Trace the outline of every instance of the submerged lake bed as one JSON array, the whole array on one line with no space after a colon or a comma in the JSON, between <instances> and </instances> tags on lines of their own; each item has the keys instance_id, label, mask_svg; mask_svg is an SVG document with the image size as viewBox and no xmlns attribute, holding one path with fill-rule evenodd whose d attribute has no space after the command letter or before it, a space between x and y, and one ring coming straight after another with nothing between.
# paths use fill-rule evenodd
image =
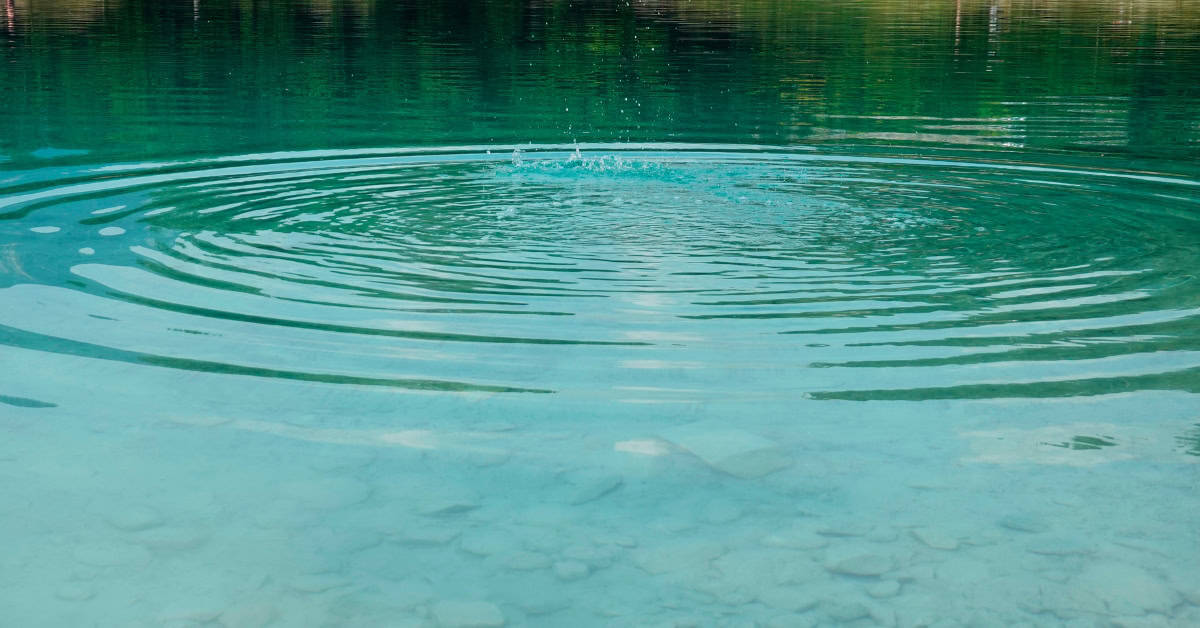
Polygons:
<instances>
[{"instance_id":1,"label":"submerged lake bed","mask_svg":"<svg viewBox=\"0 0 1200 628\"><path fill-rule=\"evenodd\" d=\"M1175 1L747 2L180 2L10 1L0 17L0 473L0 534L11 541L0 563L0 623L24 626L1184 626L1200 624L1198 472L1200 465L1200 14Z\"/></svg>"}]
</instances>

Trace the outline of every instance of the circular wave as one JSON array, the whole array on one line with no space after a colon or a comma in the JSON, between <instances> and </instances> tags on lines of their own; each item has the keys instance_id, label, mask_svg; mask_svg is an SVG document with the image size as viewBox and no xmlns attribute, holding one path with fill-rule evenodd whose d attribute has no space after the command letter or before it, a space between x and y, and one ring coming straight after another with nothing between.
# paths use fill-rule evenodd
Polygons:
<instances>
[{"instance_id":1,"label":"circular wave","mask_svg":"<svg viewBox=\"0 0 1200 628\"><path fill-rule=\"evenodd\" d=\"M625 401L677 402L724 398L910 399L1080 395L1139 389L1200 390L1200 239L1200 182L1176 176L1089 167L961 159L924 159L745 146L596 144L576 146L472 147L276 153L171 163L131 164L8 173L0 201L0 342L25 348L213 372L426 390L619 395Z\"/></svg>"}]
</instances>

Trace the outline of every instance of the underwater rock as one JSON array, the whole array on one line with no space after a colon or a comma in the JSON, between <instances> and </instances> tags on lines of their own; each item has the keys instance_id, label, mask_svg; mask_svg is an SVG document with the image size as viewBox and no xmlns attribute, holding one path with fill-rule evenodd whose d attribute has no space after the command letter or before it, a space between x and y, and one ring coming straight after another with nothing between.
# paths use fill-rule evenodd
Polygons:
<instances>
[{"instance_id":1,"label":"underwater rock","mask_svg":"<svg viewBox=\"0 0 1200 628\"><path fill-rule=\"evenodd\" d=\"M831 562L825 566L828 571L838 574L865 577L880 576L894 569L894 563L892 559L886 556L870 553L862 553Z\"/></svg>"},{"instance_id":2,"label":"underwater rock","mask_svg":"<svg viewBox=\"0 0 1200 628\"><path fill-rule=\"evenodd\" d=\"M219 618L221 625L227 628L262 628L271 624L279 617L279 611L273 604L263 601L249 601L234 606L224 611Z\"/></svg>"},{"instance_id":3,"label":"underwater rock","mask_svg":"<svg viewBox=\"0 0 1200 628\"><path fill-rule=\"evenodd\" d=\"M287 581L287 586L295 591L303 593L321 593L329 590L346 586L350 584L349 580L339 575L330 573L321 573L317 574L308 574L292 578Z\"/></svg>"},{"instance_id":4,"label":"underwater rock","mask_svg":"<svg viewBox=\"0 0 1200 628\"><path fill-rule=\"evenodd\" d=\"M728 524L741 518L744 514L743 510L738 504L727 501L715 501L707 504L702 511L701 517L705 522L716 525Z\"/></svg>"},{"instance_id":5,"label":"underwater rock","mask_svg":"<svg viewBox=\"0 0 1200 628\"><path fill-rule=\"evenodd\" d=\"M1162 615L1146 615L1148 616L1116 617L1111 620L1110 625L1114 628L1176 628L1177 626L1194 625L1198 624L1186 621L1173 621Z\"/></svg>"},{"instance_id":6,"label":"underwater rock","mask_svg":"<svg viewBox=\"0 0 1200 628\"><path fill-rule=\"evenodd\" d=\"M134 505L118 509L106 514L103 518L113 527L124 532L136 532L159 526L165 522L159 512L147 506Z\"/></svg>"},{"instance_id":7,"label":"underwater rock","mask_svg":"<svg viewBox=\"0 0 1200 628\"><path fill-rule=\"evenodd\" d=\"M377 455L374 451L366 449L344 448L328 454L315 457L307 462L310 468L321 473L343 472L356 470L369 466L375 462Z\"/></svg>"},{"instance_id":8,"label":"underwater rock","mask_svg":"<svg viewBox=\"0 0 1200 628\"><path fill-rule=\"evenodd\" d=\"M286 496L294 500L304 507L316 510L332 510L345 508L364 502L370 497L371 491L369 486L362 482L351 478L324 478L295 482L284 485L282 493Z\"/></svg>"},{"instance_id":9,"label":"underwater rock","mask_svg":"<svg viewBox=\"0 0 1200 628\"><path fill-rule=\"evenodd\" d=\"M572 545L563 549L561 553L563 558L584 563L593 568L606 568L610 566L619 552L615 547L608 545L602 546Z\"/></svg>"},{"instance_id":10,"label":"underwater rock","mask_svg":"<svg viewBox=\"0 0 1200 628\"><path fill-rule=\"evenodd\" d=\"M165 418L166 422L172 423L177 425L193 427L213 427L223 425L232 421L232 417L227 417L215 415L185 415L183 416L169 416Z\"/></svg>"},{"instance_id":11,"label":"underwater rock","mask_svg":"<svg viewBox=\"0 0 1200 628\"><path fill-rule=\"evenodd\" d=\"M835 537L862 537L868 535L873 531L874 527L869 523L856 520L845 520L841 521L826 522L817 529L817 533L824 536Z\"/></svg>"},{"instance_id":12,"label":"underwater rock","mask_svg":"<svg viewBox=\"0 0 1200 628\"><path fill-rule=\"evenodd\" d=\"M193 625L204 624L212 622L222 615L224 605L220 599L213 596L202 595L197 598L176 601L163 608L158 614L158 620L164 624L169 625L176 623L184 625Z\"/></svg>"},{"instance_id":13,"label":"underwater rock","mask_svg":"<svg viewBox=\"0 0 1200 628\"><path fill-rule=\"evenodd\" d=\"M571 488L569 501L573 505L579 505L590 502L605 496L619 488L625 482L620 474L601 472L586 471L569 474L566 479Z\"/></svg>"},{"instance_id":14,"label":"underwater rock","mask_svg":"<svg viewBox=\"0 0 1200 628\"><path fill-rule=\"evenodd\" d=\"M397 541L405 545L418 546L438 546L447 544L459 536L460 532L456 529L445 526L431 525L408 526L397 535Z\"/></svg>"},{"instance_id":15,"label":"underwater rock","mask_svg":"<svg viewBox=\"0 0 1200 628\"><path fill-rule=\"evenodd\" d=\"M590 574L590 567L585 563L573 560L555 562L553 566L553 570L558 579L564 581L573 581L585 578Z\"/></svg>"},{"instance_id":16,"label":"underwater rock","mask_svg":"<svg viewBox=\"0 0 1200 628\"><path fill-rule=\"evenodd\" d=\"M374 530L349 528L340 530L324 527L306 530L302 539L314 552L326 555L346 555L358 552L380 545L383 540L383 535Z\"/></svg>"},{"instance_id":17,"label":"underwater rock","mask_svg":"<svg viewBox=\"0 0 1200 628\"><path fill-rule=\"evenodd\" d=\"M483 601L447 600L437 602L432 609L433 616L441 628L493 628L505 625L505 620L499 608L494 604Z\"/></svg>"},{"instance_id":18,"label":"underwater rock","mask_svg":"<svg viewBox=\"0 0 1200 628\"><path fill-rule=\"evenodd\" d=\"M991 569L988 563L972 558L967 555L957 555L935 566L935 574L937 579L958 585L967 585L980 582L991 576Z\"/></svg>"},{"instance_id":19,"label":"underwater rock","mask_svg":"<svg viewBox=\"0 0 1200 628\"><path fill-rule=\"evenodd\" d=\"M721 574L722 578L736 587L749 591L755 591L782 584L805 583L824 576L819 567L805 556L797 552L779 549L755 548L733 550L714 560L711 565Z\"/></svg>"},{"instance_id":20,"label":"underwater rock","mask_svg":"<svg viewBox=\"0 0 1200 628\"><path fill-rule=\"evenodd\" d=\"M720 604L731 607L740 607L756 601L756 592L744 590L733 583L719 579L701 579L690 584L691 588L696 591L715 598Z\"/></svg>"},{"instance_id":21,"label":"underwater rock","mask_svg":"<svg viewBox=\"0 0 1200 628\"><path fill-rule=\"evenodd\" d=\"M470 554L483 557L504 553L519 544L516 537L506 531L487 528L470 530L463 534L459 543L459 548Z\"/></svg>"},{"instance_id":22,"label":"underwater rock","mask_svg":"<svg viewBox=\"0 0 1200 628\"><path fill-rule=\"evenodd\" d=\"M480 497L472 491L460 488L447 488L433 491L415 502L414 511L421 515L432 517L440 517L461 514L475 509L480 506Z\"/></svg>"},{"instance_id":23,"label":"underwater rock","mask_svg":"<svg viewBox=\"0 0 1200 628\"><path fill-rule=\"evenodd\" d=\"M821 610L828 616L836 622L845 623L871 616L871 609L862 603L841 601L826 601L821 606Z\"/></svg>"},{"instance_id":24,"label":"underwater rock","mask_svg":"<svg viewBox=\"0 0 1200 628\"><path fill-rule=\"evenodd\" d=\"M599 543L611 543L617 546L625 548L633 548L638 546L638 542L634 537L622 535L606 535L593 539L593 541Z\"/></svg>"},{"instance_id":25,"label":"underwater rock","mask_svg":"<svg viewBox=\"0 0 1200 628\"><path fill-rule=\"evenodd\" d=\"M158 551L179 551L193 549L207 542L209 535L207 531L198 528L186 527L162 527L141 532L136 535L135 540L151 549Z\"/></svg>"},{"instance_id":26,"label":"underwater rock","mask_svg":"<svg viewBox=\"0 0 1200 628\"><path fill-rule=\"evenodd\" d=\"M482 449L470 451L464 454L465 460L470 464L479 468L483 468L497 466L507 462L511 459L512 453L506 450L494 449Z\"/></svg>"},{"instance_id":27,"label":"underwater rock","mask_svg":"<svg viewBox=\"0 0 1200 628\"><path fill-rule=\"evenodd\" d=\"M883 581L870 585L866 590L871 597L879 599L895 597L901 589L901 584L895 580L883 580Z\"/></svg>"},{"instance_id":28,"label":"underwater rock","mask_svg":"<svg viewBox=\"0 0 1200 628\"><path fill-rule=\"evenodd\" d=\"M781 530L763 537L760 542L765 546L804 550L811 550L823 548L829 544L829 540L807 528L799 527L795 527Z\"/></svg>"},{"instance_id":29,"label":"underwater rock","mask_svg":"<svg viewBox=\"0 0 1200 628\"><path fill-rule=\"evenodd\" d=\"M1078 595L1090 595L1102 601L1109 612L1124 615L1132 615L1148 612L1167 614L1181 601L1181 596L1176 591L1142 568L1122 562L1107 561L1089 564L1071 584L1071 590Z\"/></svg>"},{"instance_id":30,"label":"underwater rock","mask_svg":"<svg viewBox=\"0 0 1200 628\"><path fill-rule=\"evenodd\" d=\"M527 589L511 594L508 599L524 612L529 615L545 615L560 611L570 606L572 601L558 590L539 589Z\"/></svg>"},{"instance_id":31,"label":"underwater rock","mask_svg":"<svg viewBox=\"0 0 1200 628\"><path fill-rule=\"evenodd\" d=\"M910 565L897 570L893 575L894 578L902 582L910 582L914 581L921 582L925 582L935 579L935 574L934 567L929 564L920 564L916 565Z\"/></svg>"},{"instance_id":32,"label":"underwater rock","mask_svg":"<svg viewBox=\"0 0 1200 628\"><path fill-rule=\"evenodd\" d=\"M813 628L817 623L816 618L810 615L792 614L779 615L769 618L765 624L766 628Z\"/></svg>"},{"instance_id":33,"label":"underwater rock","mask_svg":"<svg viewBox=\"0 0 1200 628\"><path fill-rule=\"evenodd\" d=\"M1031 515L1019 514L1012 514L1003 517L996 522L999 526L1015 531L1031 533L1039 533L1047 531L1050 527L1045 522L1038 518Z\"/></svg>"},{"instance_id":34,"label":"underwater rock","mask_svg":"<svg viewBox=\"0 0 1200 628\"><path fill-rule=\"evenodd\" d=\"M145 564L151 560L151 555L145 548L135 545L120 543L94 543L80 546L74 549L73 556L78 563L95 567L104 567Z\"/></svg>"},{"instance_id":35,"label":"underwater rock","mask_svg":"<svg viewBox=\"0 0 1200 628\"><path fill-rule=\"evenodd\" d=\"M794 462L779 445L761 436L746 431L717 424L694 423L669 430L662 434L663 438L695 455L712 468L737 477L749 479L765 476L789 466Z\"/></svg>"},{"instance_id":36,"label":"underwater rock","mask_svg":"<svg viewBox=\"0 0 1200 628\"><path fill-rule=\"evenodd\" d=\"M939 530L930 528L916 528L911 531L912 536L925 545L933 549L946 550L956 550L959 546L958 540Z\"/></svg>"},{"instance_id":37,"label":"underwater rock","mask_svg":"<svg viewBox=\"0 0 1200 628\"><path fill-rule=\"evenodd\" d=\"M380 580L373 585L386 600L389 605L405 609L409 609L428 602L435 594L433 587L423 579L412 577L406 577L396 581Z\"/></svg>"},{"instance_id":38,"label":"underwater rock","mask_svg":"<svg viewBox=\"0 0 1200 628\"><path fill-rule=\"evenodd\" d=\"M1076 538L1055 536L1039 538L1030 543L1026 548L1029 552L1042 555L1057 556L1088 555L1094 553L1094 547Z\"/></svg>"},{"instance_id":39,"label":"underwater rock","mask_svg":"<svg viewBox=\"0 0 1200 628\"><path fill-rule=\"evenodd\" d=\"M562 550L569 541L562 536L565 531L540 529L536 527L521 527L516 530L521 536L520 546L528 550L550 554L556 553Z\"/></svg>"},{"instance_id":40,"label":"underwater rock","mask_svg":"<svg viewBox=\"0 0 1200 628\"><path fill-rule=\"evenodd\" d=\"M816 606L819 601L806 587L773 587L758 589L756 596L757 600L768 606L782 611L801 612L808 610Z\"/></svg>"},{"instance_id":41,"label":"underwater rock","mask_svg":"<svg viewBox=\"0 0 1200 628\"><path fill-rule=\"evenodd\" d=\"M521 571L531 571L550 567L552 563L551 559L546 555L538 552L526 551L518 551L507 556L504 560L504 565L509 569Z\"/></svg>"},{"instance_id":42,"label":"underwater rock","mask_svg":"<svg viewBox=\"0 0 1200 628\"><path fill-rule=\"evenodd\" d=\"M649 548L640 549L633 552L633 561L640 568L650 574L660 574L683 571L697 572L707 566L710 561L724 553L724 546L714 541L696 540L675 541Z\"/></svg>"},{"instance_id":43,"label":"underwater rock","mask_svg":"<svg viewBox=\"0 0 1200 628\"><path fill-rule=\"evenodd\" d=\"M895 627L898 623L898 619L895 610L889 606L873 605L868 605L868 608L871 621L877 626L882 626L886 628Z\"/></svg>"},{"instance_id":44,"label":"underwater rock","mask_svg":"<svg viewBox=\"0 0 1200 628\"><path fill-rule=\"evenodd\" d=\"M897 530L888 526L875 526L870 532L863 537L867 540L877 543L888 543L896 541L899 537Z\"/></svg>"},{"instance_id":45,"label":"underwater rock","mask_svg":"<svg viewBox=\"0 0 1200 628\"><path fill-rule=\"evenodd\" d=\"M55 597L62 600L69 601L81 601L89 599L95 596L95 590L91 585L84 583L73 582L71 583L66 583L57 588L55 592Z\"/></svg>"}]
</instances>

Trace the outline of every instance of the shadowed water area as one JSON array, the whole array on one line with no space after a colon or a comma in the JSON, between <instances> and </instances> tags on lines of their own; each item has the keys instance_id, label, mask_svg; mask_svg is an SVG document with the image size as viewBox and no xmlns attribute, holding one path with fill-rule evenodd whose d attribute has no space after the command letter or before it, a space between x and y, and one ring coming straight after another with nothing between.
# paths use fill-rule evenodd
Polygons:
<instances>
[{"instance_id":1,"label":"shadowed water area","mask_svg":"<svg viewBox=\"0 0 1200 628\"><path fill-rule=\"evenodd\" d=\"M513 2L0 0L0 537L0 624L18 626L1200 626L1200 280L1200 9L1179 0Z\"/></svg>"}]
</instances>

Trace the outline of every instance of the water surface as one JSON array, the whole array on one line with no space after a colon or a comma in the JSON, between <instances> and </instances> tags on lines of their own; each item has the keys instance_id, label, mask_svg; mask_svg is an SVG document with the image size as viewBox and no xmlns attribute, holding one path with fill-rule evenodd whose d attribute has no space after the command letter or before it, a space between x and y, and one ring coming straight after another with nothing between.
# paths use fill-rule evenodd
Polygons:
<instances>
[{"instance_id":1,"label":"water surface","mask_svg":"<svg viewBox=\"0 0 1200 628\"><path fill-rule=\"evenodd\" d=\"M1200 14L1180 2L887 2L382 3L9 2L0 16L0 430L0 535L13 541L0 562L0 606L14 626L901 625L1190 625L1200 622L1196 486L1200 447Z\"/></svg>"}]
</instances>

